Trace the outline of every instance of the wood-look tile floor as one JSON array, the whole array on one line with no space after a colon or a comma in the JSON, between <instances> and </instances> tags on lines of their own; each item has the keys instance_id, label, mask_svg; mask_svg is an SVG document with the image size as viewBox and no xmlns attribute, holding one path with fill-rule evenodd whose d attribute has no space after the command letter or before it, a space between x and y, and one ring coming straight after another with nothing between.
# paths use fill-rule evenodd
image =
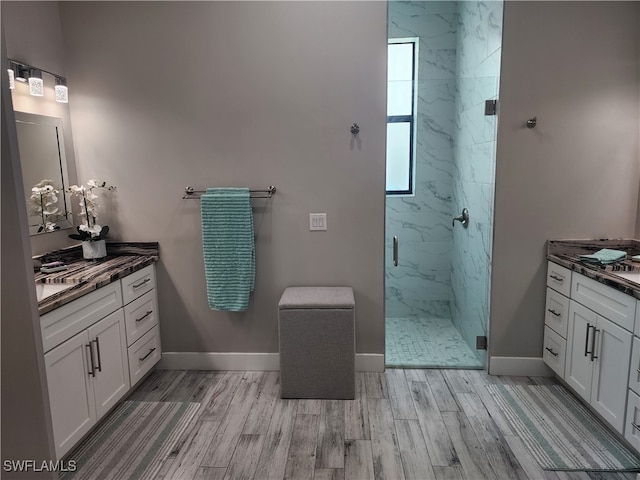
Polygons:
<instances>
[{"instance_id":1,"label":"wood-look tile floor","mask_svg":"<svg viewBox=\"0 0 640 480\"><path fill-rule=\"evenodd\" d=\"M636 473L608 472L545 472L540 469L518 437L513 433L484 387L488 383L556 383L553 379L537 377L496 377L479 370L411 370L389 369L384 373L358 373L356 378L357 394L356 400L282 400L279 396L279 372L203 371L154 371L131 396L132 400L163 401L189 401L201 403L201 409L174 449L163 462L158 479L225 479L268 480L272 479L349 480L451 479L636 480Z\"/></svg>"}]
</instances>

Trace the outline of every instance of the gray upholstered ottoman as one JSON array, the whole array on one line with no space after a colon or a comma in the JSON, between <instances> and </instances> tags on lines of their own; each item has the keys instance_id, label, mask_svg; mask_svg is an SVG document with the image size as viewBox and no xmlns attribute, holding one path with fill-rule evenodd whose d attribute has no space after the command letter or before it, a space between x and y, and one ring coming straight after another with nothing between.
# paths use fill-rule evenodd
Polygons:
<instances>
[{"instance_id":1,"label":"gray upholstered ottoman","mask_svg":"<svg viewBox=\"0 0 640 480\"><path fill-rule=\"evenodd\" d=\"M346 399L355 399L355 303L352 289L348 287L292 287L285 290L279 302L279 329L281 398Z\"/></svg>"}]
</instances>

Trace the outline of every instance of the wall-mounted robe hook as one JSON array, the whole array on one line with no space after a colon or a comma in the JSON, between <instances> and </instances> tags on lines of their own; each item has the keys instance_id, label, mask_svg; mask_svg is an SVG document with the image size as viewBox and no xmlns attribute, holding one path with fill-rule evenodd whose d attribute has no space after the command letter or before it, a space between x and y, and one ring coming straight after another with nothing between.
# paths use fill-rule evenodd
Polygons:
<instances>
[{"instance_id":1,"label":"wall-mounted robe hook","mask_svg":"<svg viewBox=\"0 0 640 480\"><path fill-rule=\"evenodd\" d=\"M353 123L350 128L350 132L354 135L356 135L359 133L360 129L359 125L357 123Z\"/></svg>"},{"instance_id":2,"label":"wall-mounted robe hook","mask_svg":"<svg viewBox=\"0 0 640 480\"><path fill-rule=\"evenodd\" d=\"M537 117L534 117L528 120L527 119L526 125L528 129L532 129L536 127L537 123Z\"/></svg>"}]
</instances>

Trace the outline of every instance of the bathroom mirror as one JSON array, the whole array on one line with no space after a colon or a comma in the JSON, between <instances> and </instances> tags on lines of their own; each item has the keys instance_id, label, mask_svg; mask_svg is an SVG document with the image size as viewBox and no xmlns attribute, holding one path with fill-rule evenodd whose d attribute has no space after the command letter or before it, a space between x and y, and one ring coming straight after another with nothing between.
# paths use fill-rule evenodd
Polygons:
<instances>
[{"instance_id":1,"label":"bathroom mirror","mask_svg":"<svg viewBox=\"0 0 640 480\"><path fill-rule=\"evenodd\" d=\"M20 112L15 112L18 142L27 210L29 217L29 229L31 235L69 228L73 227L70 198L65 192L69 181L64 146L64 138L61 119L57 118ZM51 185L58 191L53 202L54 197L48 196L32 198L32 189L44 180L51 180ZM41 205L48 203L43 214ZM55 211L50 214L45 213Z\"/></svg>"}]
</instances>

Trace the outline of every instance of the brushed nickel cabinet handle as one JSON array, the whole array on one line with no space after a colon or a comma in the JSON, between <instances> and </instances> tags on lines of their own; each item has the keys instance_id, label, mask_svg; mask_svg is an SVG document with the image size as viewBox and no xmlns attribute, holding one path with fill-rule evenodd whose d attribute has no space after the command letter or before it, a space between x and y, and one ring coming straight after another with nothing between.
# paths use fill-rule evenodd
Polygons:
<instances>
[{"instance_id":1,"label":"brushed nickel cabinet handle","mask_svg":"<svg viewBox=\"0 0 640 480\"><path fill-rule=\"evenodd\" d=\"M98 362L97 369L98 372L101 372L101 357L99 343L99 339L97 336L96 339L91 342L95 342L96 346L97 358Z\"/></svg>"},{"instance_id":2,"label":"brushed nickel cabinet handle","mask_svg":"<svg viewBox=\"0 0 640 480\"><path fill-rule=\"evenodd\" d=\"M587 324L586 335L585 342L584 355L585 357L589 355L591 352L588 351L589 337L589 332L592 327L588 322Z\"/></svg>"},{"instance_id":3,"label":"brushed nickel cabinet handle","mask_svg":"<svg viewBox=\"0 0 640 480\"><path fill-rule=\"evenodd\" d=\"M133 289L136 289L142 286L147 283L151 280L150 278L146 278L141 282L132 286Z\"/></svg>"},{"instance_id":4,"label":"brushed nickel cabinet handle","mask_svg":"<svg viewBox=\"0 0 640 480\"><path fill-rule=\"evenodd\" d=\"M593 359L598 359L598 356L595 355L595 347L596 337L596 333L602 331L594 327L593 326L594 329L592 338L591 353L591 361L595 360Z\"/></svg>"},{"instance_id":5,"label":"brushed nickel cabinet handle","mask_svg":"<svg viewBox=\"0 0 640 480\"><path fill-rule=\"evenodd\" d=\"M140 322L153 313L152 309L151 311L147 311L143 316L135 320L136 323Z\"/></svg>"},{"instance_id":6,"label":"brushed nickel cabinet handle","mask_svg":"<svg viewBox=\"0 0 640 480\"><path fill-rule=\"evenodd\" d=\"M552 309L548 309L548 311L552 314L557 317L560 317L561 315L561 314L556 312L556 311Z\"/></svg>"},{"instance_id":7,"label":"brushed nickel cabinet handle","mask_svg":"<svg viewBox=\"0 0 640 480\"><path fill-rule=\"evenodd\" d=\"M564 280L564 278L557 276L553 274L551 274L550 277L551 278L559 282L563 282Z\"/></svg>"},{"instance_id":8,"label":"brushed nickel cabinet handle","mask_svg":"<svg viewBox=\"0 0 640 480\"><path fill-rule=\"evenodd\" d=\"M95 369L93 355L93 351L91 346L91 342L85 346L87 347L91 366L91 370L87 373L94 377L95 377Z\"/></svg>"},{"instance_id":9,"label":"brushed nickel cabinet handle","mask_svg":"<svg viewBox=\"0 0 640 480\"><path fill-rule=\"evenodd\" d=\"M148 357L156 350L155 346L154 348L150 349L150 351L144 356L138 359L141 363L143 361Z\"/></svg>"},{"instance_id":10,"label":"brushed nickel cabinet handle","mask_svg":"<svg viewBox=\"0 0 640 480\"><path fill-rule=\"evenodd\" d=\"M553 356L557 357L559 354L555 352L550 348L549 347L545 347L546 350L550 352Z\"/></svg>"}]
</instances>

